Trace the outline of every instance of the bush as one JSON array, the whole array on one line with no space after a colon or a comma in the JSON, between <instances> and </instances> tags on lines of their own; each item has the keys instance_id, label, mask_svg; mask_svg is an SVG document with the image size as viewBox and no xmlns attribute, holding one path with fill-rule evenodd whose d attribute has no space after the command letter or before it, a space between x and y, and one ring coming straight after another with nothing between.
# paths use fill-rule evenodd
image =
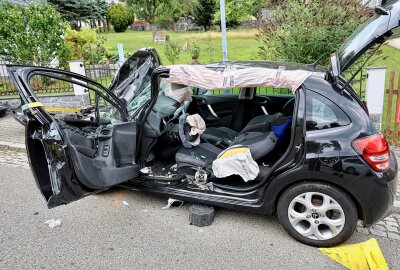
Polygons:
<instances>
[{"instance_id":1,"label":"bush","mask_svg":"<svg viewBox=\"0 0 400 270\"><path fill-rule=\"evenodd\" d=\"M175 43L168 40L165 45L165 52L164 52L167 59L174 65L179 58L181 51L180 47Z\"/></svg>"},{"instance_id":2,"label":"bush","mask_svg":"<svg viewBox=\"0 0 400 270\"><path fill-rule=\"evenodd\" d=\"M59 13L49 5L45 4L32 4L27 7L14 4L8 4L0 1L0 56L15 63L28 63L33 62L40 63L48 62L64 49L63 37L65 31L66 25L61 18Z\"/></svg>"},{"instance_id":3,"label":"bush","mask_svg":"<svg viewBox=\"0 0 400 270\"><path fill-rule=\"evenodd\" d=\"M305 1L289 0L278 6L273 11L273 22L269 23L265 28L261 30L258 36L261 43L259 54L262 58L276 60L291 61L301 63L312 63L321 57L320 64L327 64L329 61L329 54L336 51L344 41L367 17L367 10L361 5L359 0L316 1Z\"/></svg>"},{"instance_id":4,"label":"bush","mask_svg":"<svg viewBox=\"0 0 400 270\"><path fill-rule=\"evenodd\" d=\"M198 44L197 43L193 43L191 47L190 46L190 50L191 56L193 60L197 60L199 58L201 49L200 48Z\"/></svg>"},{"instance_id":5,"label":"bush","mask_svg":"<svg viewBox=\"0 0 400 270\"><path fill-rule=\"evenodd\" d=\"M96 63L102 60L107 60L108 56L105 47L103 46L105 39L103 36L99 36L94 29L84 28L80 31L74 30L68 27L65 34L65 43L66 45L62 55L63 56L60 60L64 65L67 60L89 60L90 63Z\"/></svg>"},{"instance_id":6,"label":"bush","mask_svg":"<svg viewBox=\"0 0 400 270\"><path fill-rule=\"evenodd\" d=\"M111 24L113 25L115 32L125 32L127 28L132 22L134 18L133 13L128 10L124 4L111 4L108 10L108 18Z\"/></svg>"}]
</instances>

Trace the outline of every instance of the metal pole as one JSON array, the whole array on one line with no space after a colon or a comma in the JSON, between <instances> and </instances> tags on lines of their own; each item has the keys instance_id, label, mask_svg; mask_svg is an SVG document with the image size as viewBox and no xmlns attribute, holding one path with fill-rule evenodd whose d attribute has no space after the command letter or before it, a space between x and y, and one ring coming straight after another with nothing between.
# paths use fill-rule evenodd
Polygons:
<instances>
[{"instance_id":1,"label":"metal pole","mask_svg":"<svg viewBox=\"0 0 400 270\"><path fill-rule=\"evenodd\" d=\"M227 45L226 26L226 21L225 4L225 0L220 0L220 5L221 23L222 42L222 47L223 59L222 59L224 62L228 61L228 52ZM231 92L231 90L230 89L226 89L225 91L224 89L224 94L230 94Z\"/></svg>"},{"instance_id":2,"label":"metal pole","mask_svg":"<svg viewBox=\"0 0 400 270\"><path fill-rule=\"evenodd\" d=\"M225 4L225 0L220 0L220 5L221 23L222 41L223 60L224 61L228 61L228 51L227 46L226 27L226 23Z\"/></svg>"},{"instance_id":3,"label":"metal pole","mask_svg":"<svg viewBox=\"0 0 400 270\"><path fill-rule=\"evenodd\" d=\"M123 44L121 43L119 43L117 44L118 48L118 52L120 65L122 66L125 61L124 56Z\"/></svg>"}]
</instances>

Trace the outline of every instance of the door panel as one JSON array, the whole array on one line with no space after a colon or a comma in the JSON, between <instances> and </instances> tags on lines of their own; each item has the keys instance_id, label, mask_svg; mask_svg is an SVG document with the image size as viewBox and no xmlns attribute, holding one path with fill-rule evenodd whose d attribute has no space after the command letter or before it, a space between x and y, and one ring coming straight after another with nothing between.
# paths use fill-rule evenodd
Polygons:
<instances>
[{"instance_id":1,"label":"door panel","mask_svg":"<svg viewBox=\"0 0 400 270\"><path fill-rule=\"evenodd\" d=\"M72 73L55 69L35 67L8 66L9 73L16 85L22 100L22 108L25 115L28 120L26 133L27 149L32 169L39 188L46 200L49 208L72 202L92 193L127 181L136 177L139 173L139 166L135 163L137 130L136 123L127 121L127 112L119 100L107 89L85 77ZM79 85L88 91L92 91L96 101L95 115L88 121L83 120L77 125L56 118L51 114L47 112L45 106L40 103L40 99L35 95L34 86L31 81L32 76L41 76L46 77L53 81L61 81Z\"/></svg>"},{"instance_id":2,"label":"door panel","mask_svg":"<svg viewBox=\"0 0 400 270\"><path fill-rule=\"evenodd\" d=\"M274 114L280 112L282 112L282 109L287 102L292 99L293 99L293 95L256 95L254 98L253 102L252 111L253 117L260 115L265 114L264 109L269 114Z\"/></svg>"},{"instance_id":3,"label":"door panel","mask_svg":"<svg viewBox=\"0 0 400 270\"><path fill-rule=\"evenodd\" d=\"M91 135L87 136L79 134L74 130L64 129L70 149L72 161L77 175L80 180L84 185L93 189L102 189L125 182L138 176L139 172L139 167L135 164L136 142L131 139L136 137L136 122L129 122L112 125L112 127L105 127L100 130L94 140Z\"/></svg>"},{"instance_id":4,"label":"door panel","mask_svg":"<svg viewBox=\"0 0 400 270\"><path fill-rule=\"evenodd\" d=\"M189 113L199 113L203 118L208 126L223 126L228 127L231 123L235 108L238 101L238 95L193 95L193 101L188 110Z\"/></svg>"}]
</instances>

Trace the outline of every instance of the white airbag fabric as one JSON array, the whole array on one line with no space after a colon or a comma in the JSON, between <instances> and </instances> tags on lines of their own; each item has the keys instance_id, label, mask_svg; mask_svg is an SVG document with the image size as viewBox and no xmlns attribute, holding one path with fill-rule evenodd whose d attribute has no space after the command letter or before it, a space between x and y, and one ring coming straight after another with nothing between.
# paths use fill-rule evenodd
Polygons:
<instances>
[{"instance_id":1,"label":"white airbag fabric","mask_svg":"<svg viewBox=\"0 0 400 270\"><path fill-rule=\"evenodd\" d=\"M212 168L214 175L218 178L224 178L233 175L238 175L246 182L253 180L257 177L260 171L258 164L254 161L252 157L249 149L243 152L230 156L221 158L225 152L230 150L233 148L229 148L224 151L218 155L217 159L214 160L212 164Z\"/></svg>"},{"instance_id":2,"label":"white airbag fabric","mask_svg":"<svg viewBox=\"0 0 400 270\"><path fill-rule=\"evenodd\" d=\"M166 96L171 98L175 100L181 104L185 102L183 101L192 101L191 92L189 88L187 86L183 85L175 84L171 84L170 86L165 88L164 93Z\"/></svg>"},{"instance_id":3,"label":"white airbag fabric","mask_svg":"<svg viewBox=\"0 0 400 270\"><path fill-rule=\"evenodd\" d=\"M290 70L274 69L258 67L250 67L241 69L237 69L233 66L229 66L223 71L216 71L201 65L174 65L169 67L170 69L170 74L169 81L172 83L196 87L208 90L228 89L235 87L265 87L286 88L290 89L293 93L301 86L306 79L312 75L319 75L316 73L303 70Z\"/></svg>"},{"instance_id":4,"label":"white airbag fabric","mask_svg":"<svg viewBox=\"0 0 400 270\"><path fill-rule=\"evenodd\" d=\"M198 114L193 114L195 115L190 115L186 117L186 122L190 125L191 129L189 133L189 135L193 136L198 134L199 135L203 134L206 128L206 124L203 118ZM200 144L200 136L198 136L196 140L192 142L189 142L191 145L196 146Z\"/></svg>"}]
</instances>

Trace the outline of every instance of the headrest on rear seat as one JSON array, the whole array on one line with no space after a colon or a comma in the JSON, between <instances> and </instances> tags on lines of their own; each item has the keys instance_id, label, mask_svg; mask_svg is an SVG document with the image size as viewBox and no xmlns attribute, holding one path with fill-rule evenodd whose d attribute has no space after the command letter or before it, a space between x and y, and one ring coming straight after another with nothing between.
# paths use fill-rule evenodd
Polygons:
<instances>
[{"instance_id":1,"label":"headrest on rear seat","mask_svg":"<svg viewBox=\"0 0 400 270\"><path fill-rule=\"evenodd\" d=\"M292 116L288 116L290 117L284 117L276 119L271 123L271 127L270 128L272 132L274 132L278 139L277 145L280 146L284 140L290 126L292 122Z\"/></svg>"}]
</instances>

